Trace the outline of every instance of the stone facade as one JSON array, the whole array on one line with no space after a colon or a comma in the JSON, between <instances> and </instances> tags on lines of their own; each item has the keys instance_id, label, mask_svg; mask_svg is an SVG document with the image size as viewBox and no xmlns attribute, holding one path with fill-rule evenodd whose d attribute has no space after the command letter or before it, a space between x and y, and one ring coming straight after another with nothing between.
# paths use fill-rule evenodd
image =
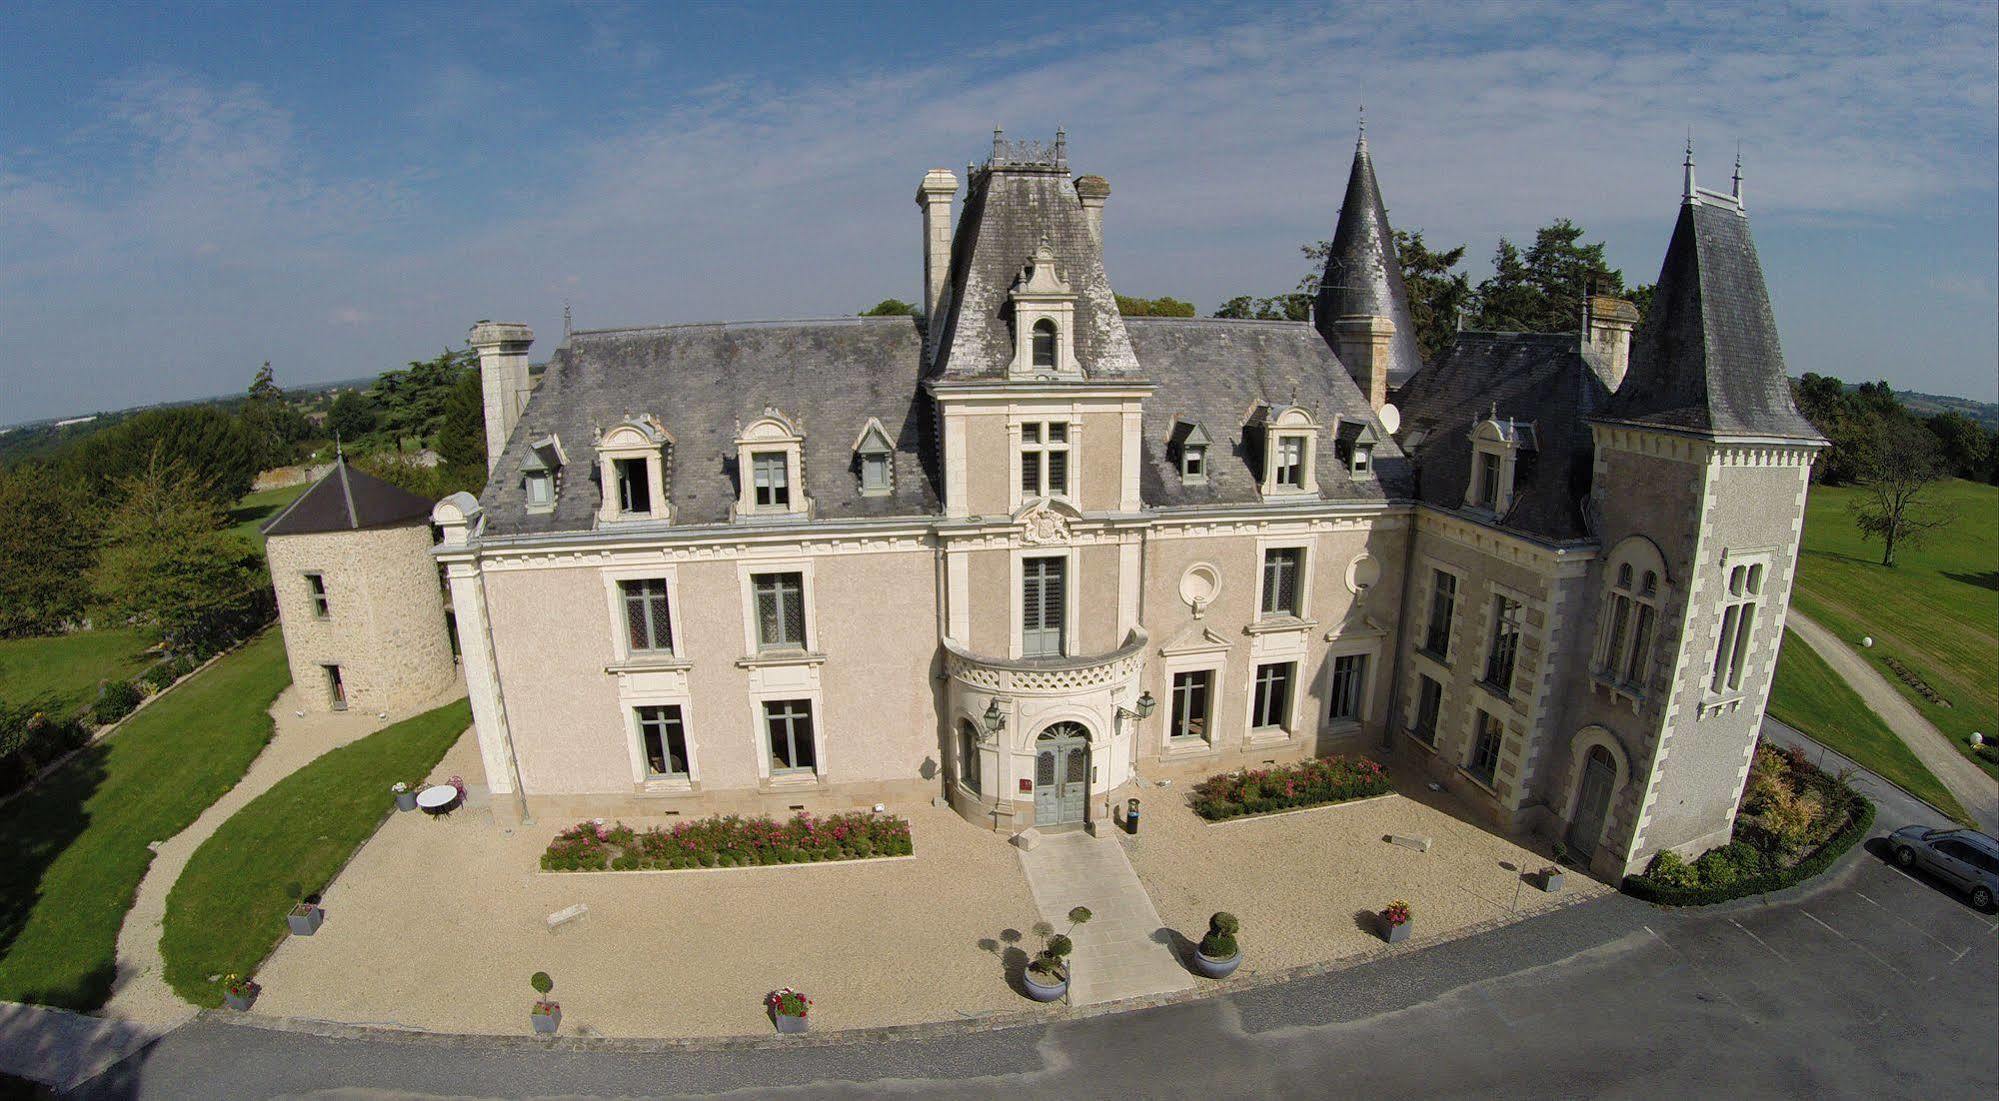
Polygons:
<instances>
[{"instance_id":1,"label":"stone facade","mask_svg":"<svg viewBox=\"0 0 1999 1101\"><path fill-rule=\"evenodd\" d=\"M456 671L437 568L428 555L433 539L427 522L384 528L270 536L265 547L294 684L301 686L301 698L318 709L349 708L398 714L436 697L455 679ZM345 701L335 697L335 668Z\"/></svg>"}]
</instances>

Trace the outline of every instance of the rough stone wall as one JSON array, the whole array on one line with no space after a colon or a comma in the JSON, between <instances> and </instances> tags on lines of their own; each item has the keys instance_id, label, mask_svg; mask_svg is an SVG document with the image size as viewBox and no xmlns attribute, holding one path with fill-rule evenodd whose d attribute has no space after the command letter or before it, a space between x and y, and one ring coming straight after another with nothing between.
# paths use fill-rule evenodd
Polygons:
<instances>
[{"instance_id":1,"label":"rough stone wall","mask_svg":"<svg viewBox=\"0 0 1999 1101\"><path fill-rule=\"evenodd\" d=\"M443 692L456 675L437 567L428 554L432 541L427 523L390 528L271 537L266 550L293 680L301 689L301 699L317 709L332 709L333 701L325 665L339 665L349 709L403 713ZM326 585L329 614L323 620L315 614L306 574L320 573Z\"/></svg>"}]
</instances>

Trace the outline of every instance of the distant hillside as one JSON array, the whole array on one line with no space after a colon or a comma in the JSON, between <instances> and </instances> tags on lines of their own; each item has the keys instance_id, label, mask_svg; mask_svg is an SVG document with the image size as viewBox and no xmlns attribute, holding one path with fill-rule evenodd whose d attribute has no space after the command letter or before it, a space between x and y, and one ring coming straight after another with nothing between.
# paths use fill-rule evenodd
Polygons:
<instances>
[{"instance_id":1,"label":"distant hillside","mask_svg":"<svg viewBox=\"0 0 1999 1101\"><path fill-rule=\"evenodd\" d=\"M66 444L104 430L134 415L153 409L208 405L234 407L243 401L243 393L158 403L112 411L106 410L60 418L51 418L0 427L0 464L51 452ZM325 405L325 395L337 390L363 388L375 383L372 377L284 388L285 395L303 408L314 411Z\"/></svg>"},{"instance_id":2,"label":"distant hillside","mask_svg":"<svg viewBox=\"0 0 1999 1101\"><path fill-rule=\"evenodd\" d=\"M1946 395L1938 395L1909 391L1896 391L1896 395L1912 412L1922 416L1928 416L1949 412L1960 413L1988 429L1999 431L1999 404Z\"/></svg>"}]
</instances>

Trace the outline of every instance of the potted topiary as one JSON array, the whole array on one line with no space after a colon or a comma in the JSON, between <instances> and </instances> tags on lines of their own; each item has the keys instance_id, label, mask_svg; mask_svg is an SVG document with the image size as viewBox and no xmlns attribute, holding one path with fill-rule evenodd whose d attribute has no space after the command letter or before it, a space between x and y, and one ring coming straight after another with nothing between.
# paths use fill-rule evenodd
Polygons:
<instances>
[{"instance_id":1,"label":"potted topiary","mask_svg":"<svg viewBox=\"0 0 1999 1101\"><path fill-rule=\"evenodd\" d=\"M1401 900L1394 900L1380 913L1386 930L1385 938L1390 945L1407 941L1412 929L1412 913L1408 903Z\"/></svg>"},{"instance_id":2,"label":"potted topiary","mask_svg":"<svg viewBox=\"0 0 1999 1101\"><path fill-rule=\"evenodd\" d=\"M531 1008L530 1021L534 1032L538 1034L554 1034L559 1027L562 1014L560 1005L547 997L553 986L552 978L545 972L538 971L531 976L531 985L540 996Z\"/></svg>"},{"instance_id":3,"label":"potted topiary","mask_svg":"<svg viewBox=\"0 0 1999 1101\"><path fill-rule=\"evenodd\" d=\"M287 885L287 895L294 903L287 920L290 932L294 935L305 936L313 935L324 921L324 910L318 904L319 895L315 894L304 894L300 885L294 882Z\"/></svg>"},{"instance_id":4,"label":"potted topiary","mask_svg":"<svg viewBox=\"0 0 1999 1101\"><path fill-rule=\"evenodd\" d=\"M813 1001L801 993L787 987L769 993L766 997L766 1007L779 1034L795 1034L807 1032L809 1028L808 1015Z\"/></svg>"},{"instance_id":5,"label":"potted topiary","mask_svg":"<svg viewBox=\"0 0 1999 1101\"><path fill-rule=\"evenodd\" d=\"M411 784L405 782L397 781L391 788L398 811L411 811L416 809L416 792Z\"/></svg>"},{"instance_id":6,"label":"potted topiary","mask_svg":"<svg viewBox=\"0 0 1999 1101\"><path fill-rule=\"evenodd\" d=\"M224 999L226 1004L230 1009L241 1012L248 1011L260 991L260 985L249 979L231 973L225 977L223 983Z\"/></svg>"},{"instance_id":7,"label":"potted topiary","mask_svg":"<svg viewBox=\"0 0 1999 1101\"><path fill-rule=\"evenodd\" d=\"M1228 912L1217 912L1211 916L1208 931L1197 947L1193 961L1195 970L1206 977L1218 979L1229 977L1240 965L1242 956L1235 936L1239 929L1238 919Z\"/></svg>"},{"instance_id":8,"label":"potted topiary","mask_svg":"<svg viewBox=\"0 0 1999 1101\"><path fill-rule=\"evenodd\" d=\"M1038 923L1035 930L1045 939L1043 949L1029 965L1023 976L1023 982L1030 997L1039 1002L1052 1002L1063 997L1068 990L1070 971L1067 959L1074 947L1073 939L1067 934L1054 934L1052 924ZM1070 930L1089 921L1093 915L1088 908L1079 906L1069 912Z\"/></svg>"}]
</instances>

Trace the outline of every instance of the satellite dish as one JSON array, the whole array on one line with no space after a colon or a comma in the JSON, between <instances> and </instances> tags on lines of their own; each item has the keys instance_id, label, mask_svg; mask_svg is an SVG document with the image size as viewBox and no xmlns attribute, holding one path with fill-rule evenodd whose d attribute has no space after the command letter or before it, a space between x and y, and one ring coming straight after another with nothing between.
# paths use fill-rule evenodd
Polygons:
<instances>
[{"instance_id":1,"label":"satellite dish","mask_svg":"<svg viewBox=\"0 0 1999 1101\"><path fill-rule=\"evenodd\" d=\"M1378 412L1379 419L1385 430L1391 436L1398 432L1400 427L1400 412L1393 403L1385 403Z\"/></svg>"}]
</instances>

